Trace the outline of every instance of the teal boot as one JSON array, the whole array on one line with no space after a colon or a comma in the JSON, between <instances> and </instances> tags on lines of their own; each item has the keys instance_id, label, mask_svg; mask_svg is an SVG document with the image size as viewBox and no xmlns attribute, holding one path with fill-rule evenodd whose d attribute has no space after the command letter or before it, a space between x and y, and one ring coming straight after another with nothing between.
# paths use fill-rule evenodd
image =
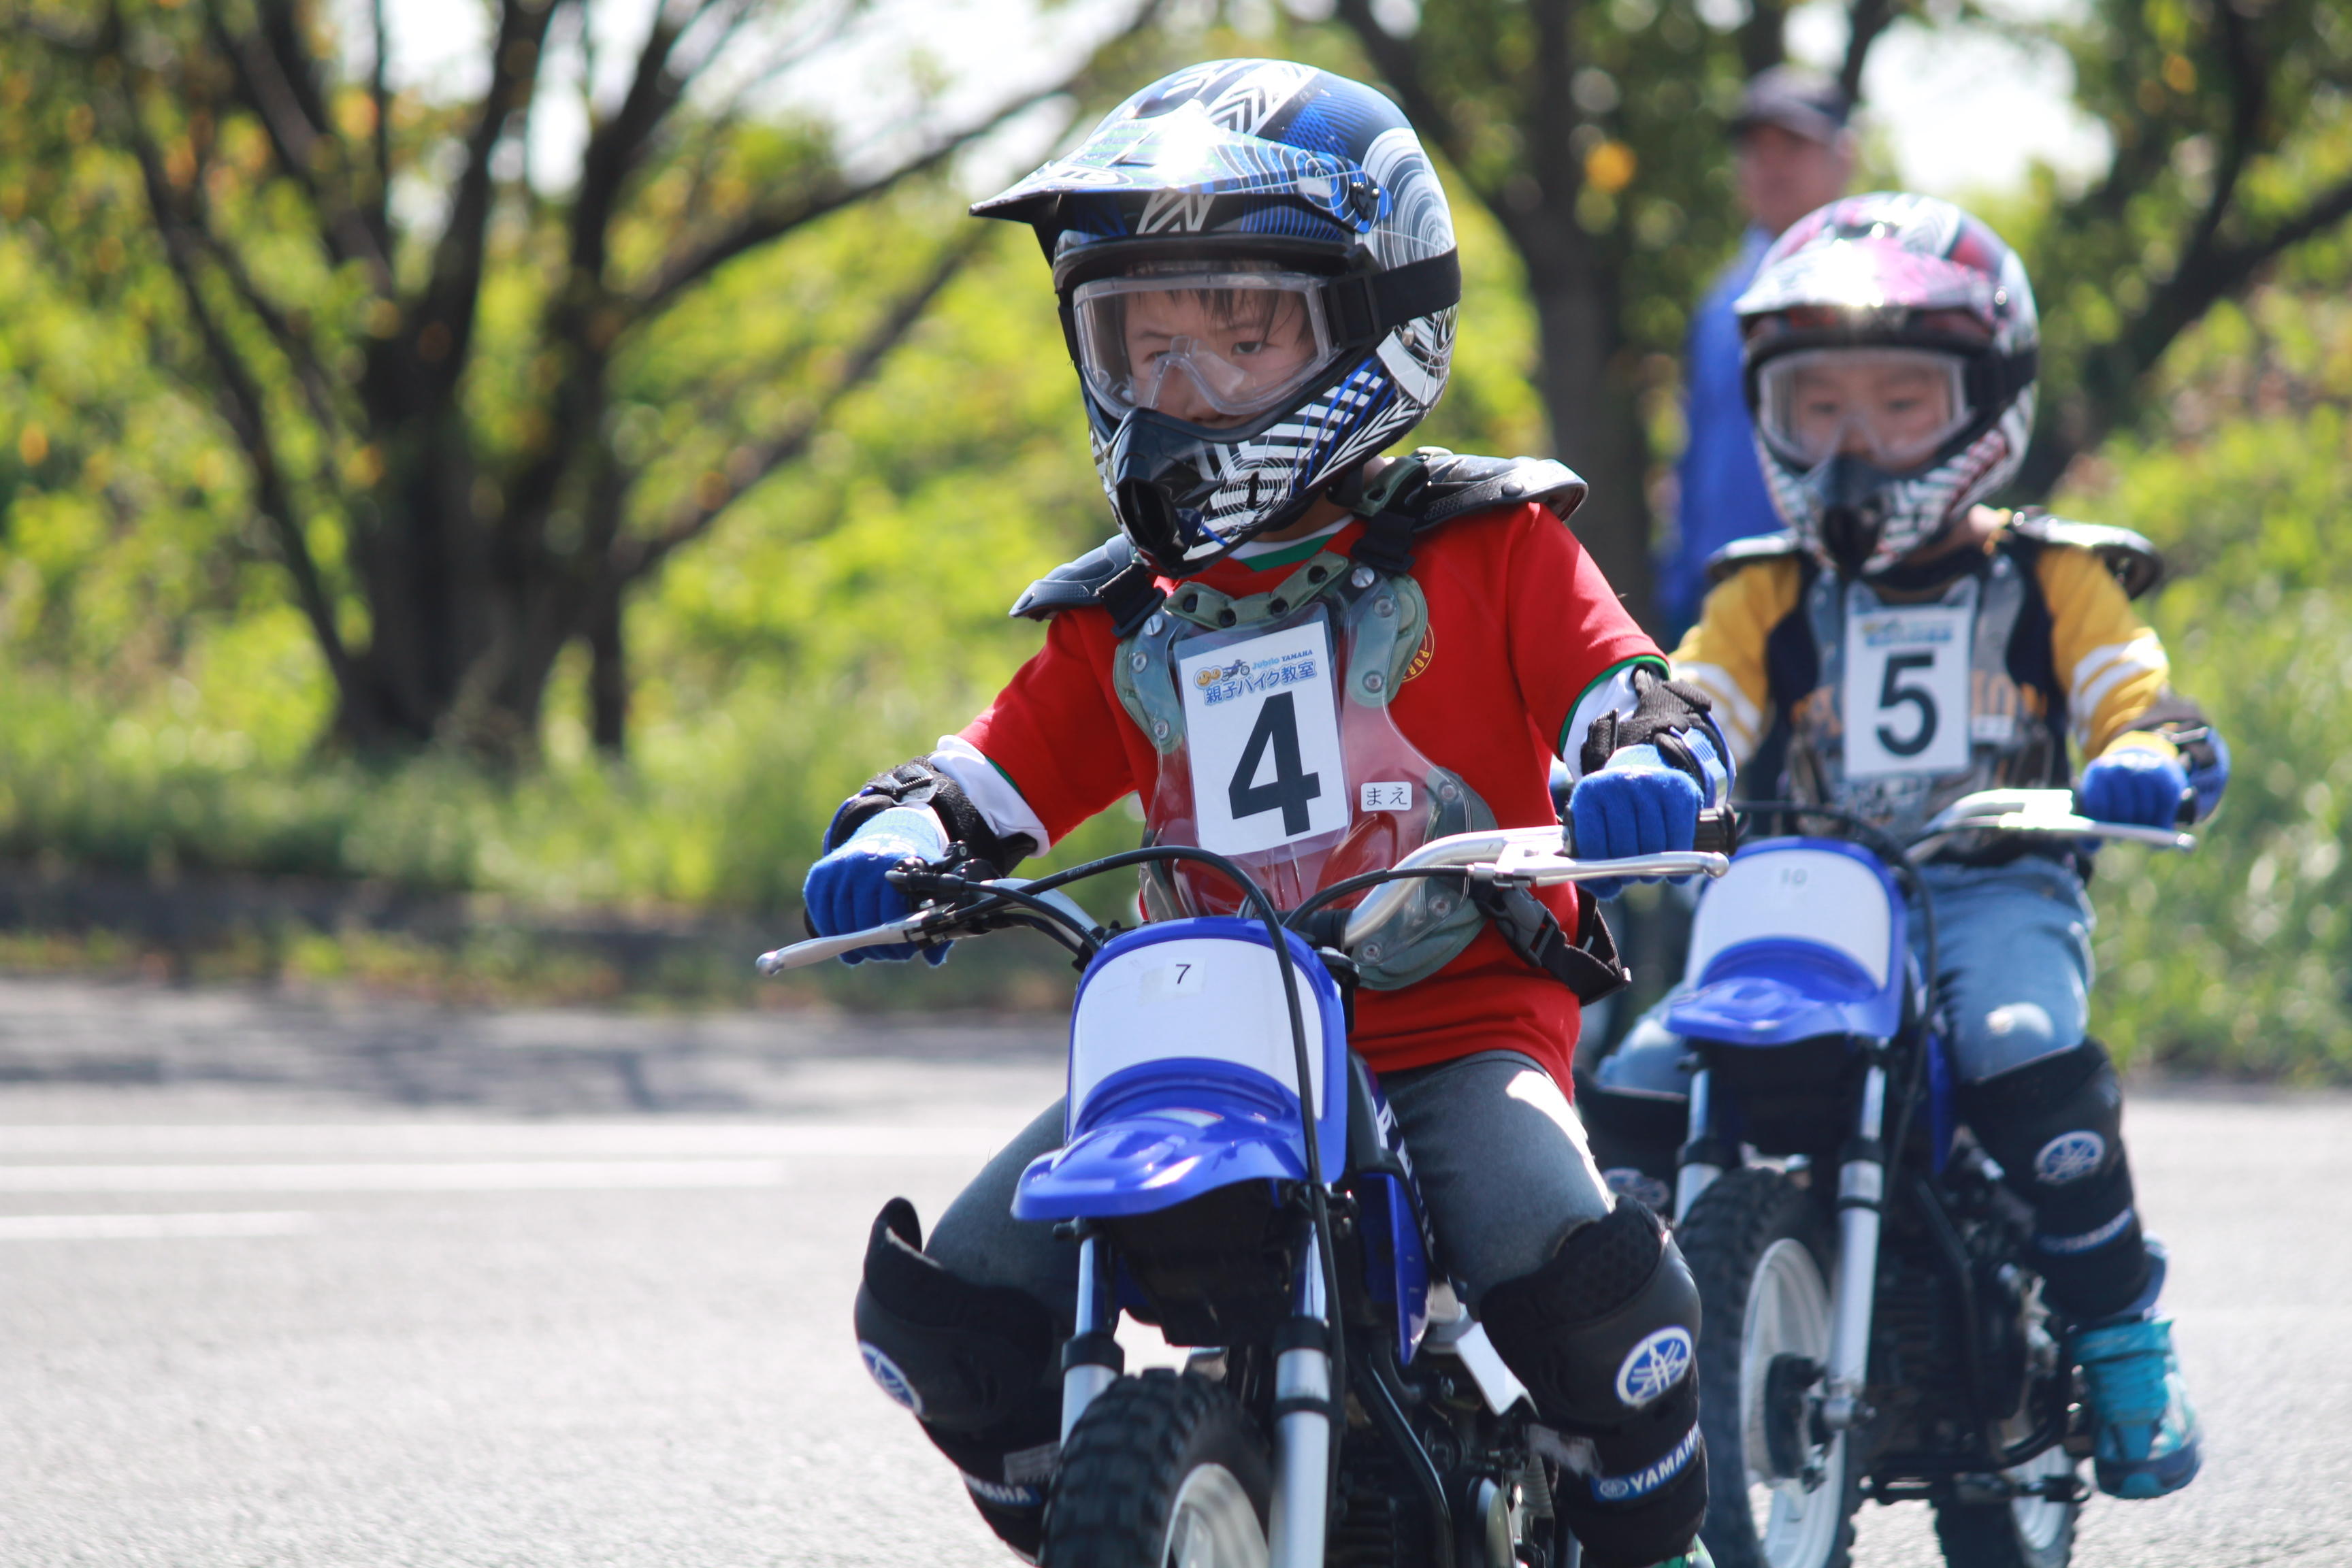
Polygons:
<instances>
[{"instance_id":1,"label":"teal boot","mask_svg":"<svg viewBox=\"0 0 2352 1568\"><path fill-rule=\"evenodd\" d=\"M2115 1497L2137 1500L2163 1496L2187 1486L2200 1469L2199 1428L2171 1344L2169 1320L2157 1319L2113 1322L2081 1331L2073 1347L2087 1383L2089 1405L2096 1424L2095 1473L2099 1489Z\"/></svg>"}]
</instances>

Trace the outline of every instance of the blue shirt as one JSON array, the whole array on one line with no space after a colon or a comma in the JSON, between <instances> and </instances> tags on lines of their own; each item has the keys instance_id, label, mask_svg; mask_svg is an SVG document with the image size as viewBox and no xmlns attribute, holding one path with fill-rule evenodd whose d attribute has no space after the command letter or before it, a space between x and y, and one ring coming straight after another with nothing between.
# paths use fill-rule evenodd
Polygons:
<instances>
[{"instance_id":1,"label":"blue shirt","mask_svg":"<svg viewBox=\"0 0 2352 1568\"><path fill-rule=\"evenodd\" d=\"M1734 540L1779 531L1784 526L1771 504L1756 452L1752 424L1742 388L1742 344L1732 304L1751 284L1772 237L1751 226L1737 258L1717 280L1694 316L1687 346L1687 445L1678 465L1678 536L1659 574L1659 611L1666 627L1668 647L1696 619L1706 588L1705 563L1711 555Z\"/></svg>"}]
</instances>

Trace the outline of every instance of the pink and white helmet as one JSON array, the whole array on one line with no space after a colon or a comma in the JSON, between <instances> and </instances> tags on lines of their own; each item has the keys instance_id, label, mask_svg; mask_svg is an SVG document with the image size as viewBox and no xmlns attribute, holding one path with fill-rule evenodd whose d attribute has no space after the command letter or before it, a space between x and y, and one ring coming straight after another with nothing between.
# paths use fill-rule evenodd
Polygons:
<instances>
[{"instance_id":1,"label":"pink and white helmet","mask_svg":"<svg viewBox=\"0 0 2352 1568\"><path fill-rule=\"evenodd\" d=\"M1848 574L1876 575L1937 538L1971 506L2011 479L2022 460L2033 422L2039 335L2032 289L2018 256L1981 221L1945 201L1900 192L1846 197L1807 215L1781 236L1764 258L1754 283L1734 305L1745 336L1745 384L1765 477L1778 510L1816 558Z\"/></svg>"}]
</instances>

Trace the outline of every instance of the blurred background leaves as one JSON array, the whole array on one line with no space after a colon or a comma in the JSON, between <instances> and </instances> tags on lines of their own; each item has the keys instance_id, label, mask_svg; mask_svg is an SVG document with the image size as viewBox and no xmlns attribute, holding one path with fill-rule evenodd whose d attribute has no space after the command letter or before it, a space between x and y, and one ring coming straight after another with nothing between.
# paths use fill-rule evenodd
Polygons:
<instances>
[{"instance_id":1,"label":"blurred background leaves","mask_svg":"<svg viewBox=\"0 0 2352 1568\"><path fill-rule=\"evenodd\" d=\"M743 920L789 937L815 835L847 788L970 717L1038 640L1003 611L1022 584L1107 531L1044 268L1027 234L962 220L980 152L924 161L922 140L851 159L823 118L771 97L729 111L688 91L620 194L599 288L626 295L710 225L833 180L877 190L752 245L583 360L591 321L563 315L578 184L549 185L493 149L476 312L448 395L466 515L495 537L514 515L534 453L574 454L525 534L541 573L591 560L593 504L619 501L614 542L693 524L677 549L617 583L613 616L558 625L536 686L492 725L465 721L455 696L422 725L358 726L288 565L299 537L349 650L372 647L383 605L361 561L401 461L394 430L356 404L386 353L426 363L425 301L477 104L371 81L364 10L275 0L126 0L110 46L91 5L0 0L0 862L37 878L285 876L483 899L540 919ZM2352 791L2352 577L2336 515L2352 480L2352 252L2325 212L2352 169L2347 1L2091 0L2024 28L2065 48L2114 161L2087 178L2049 167L1979 204L2032 258L2049 329L2046 475L2058 510L2147 531L2180 569L2151 607L2184 686L2221 716L2239 763L2232 798L2195 858L2105 857L2098 1026L2122 1056L2262 1075L2352 1077L2352 929L2340 847ZM1222 54L1289 53L1375 78L1376 30L1445 80L1442 113L1468 285L1453 388L1417 441L1501 453L1564 447L1560 381L1540 375L1542 219L1599 255L1619 489L1618 525L1648 531L1654 485L1679 441L1675 360L1688 303L1735 244L1721 119L1741 73L1777 56L1786 15L1763 5L1428 0L1412 5L1128 7L1046 110L1048 140L1174 62ZM324 73L319 115L354 157L393 140L389 280L320 238L321 205L235 98L224 45L276 16ZM236 973L609 994L616 983L478 941L428 955L391 937L310 933L222 960ZM156 163L184 202L205 197L237 258L175 275L126 123L100 110L140 71ZM208 300L281 440L289 503L274 520L191 298ZM1497 58L1540 32L1549 7L1570 57L1479 80L1482 37ZM1832 6L1859 28L1986 26L1982 12ZM2181 265L2200 237L2241 267L2182 312ZM1135 824L1115 810L1058 853L1122 847ZM0 963L79 962L95 951L10 938ZM1535 168L1527 127L1562 125L1574 156Z\"/></svg>"}]
</instances>

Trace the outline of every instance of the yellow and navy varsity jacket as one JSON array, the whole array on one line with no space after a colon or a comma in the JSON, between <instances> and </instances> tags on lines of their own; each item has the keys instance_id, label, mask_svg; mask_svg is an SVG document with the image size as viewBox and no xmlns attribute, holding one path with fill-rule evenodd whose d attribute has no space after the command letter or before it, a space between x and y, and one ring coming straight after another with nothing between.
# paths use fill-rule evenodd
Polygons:
<instances>
[{"instance_id":1,"label":"yellow and navy varsity jacket","mask_svg":"<svg viewBox=\"0 0 2352 1568\"><path fill-rule=\"evenodd\" d=\"M2200 710L2171 690L2166 650L2131 603L2162 579L2163 566L2152 546L2131 531L2027 513L2002 515L1979 541L1892 581L1843 579L1825 570L1787 533L1741 542L1718 555L1701 617L1672 656L1675 676L1705 690L1736 757L1744 766L1770 738L1786 742L1780 790L1795 799L1841 806L1897 834L1911 832L1960 795L1990 787L2061 787L2072 782L2069 740L2085 761L2130 746L2179 758L2209 812L2226 776L2227 752ZM1758 780L1750 795L1773 795L1773 781Z\"/></svg>"}]
</instances>

